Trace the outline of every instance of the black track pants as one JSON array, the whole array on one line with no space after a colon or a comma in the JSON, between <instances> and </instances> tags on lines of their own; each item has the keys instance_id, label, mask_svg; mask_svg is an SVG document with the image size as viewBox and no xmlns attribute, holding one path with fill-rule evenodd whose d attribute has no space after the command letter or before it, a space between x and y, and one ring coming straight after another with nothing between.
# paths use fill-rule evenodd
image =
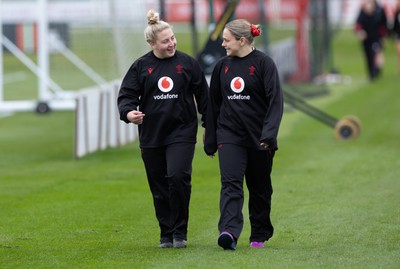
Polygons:
<instances>
[{"instance_id":1,"label":"black track pants","mask_svg":"<svg viewBox=\"0 0 400 269\"><path fill-rule=\"evenodd\" d=\"M168 240L169 242L173 238L187 240L187 232L189 213L189 204L191 192L191 183L192 163L195 145L186 143L177 143L159 148L142 148L142 158L144 162L150 188L153 198L156 216L160 227L160 237L163 241Z\"/></svg>"},{"instance_id":2,"label":"black track pants","mask_svg":"<svg viewBox=\"0 0 400 269\"><path fill-rule=\"evenodd\" d=\"M272 167L274 153L270 154L266 151L255 150L244 147L231 144L223 144L219 146L218 152L221 176L220 211L220 218L218 226L220 232L226 231L232 233L237 240L242 232L243 224L243 218L242 209L244 201L243 180L246 179L246 183L249 193L249 202L248 206L251 229L250 241L267 241L273 234L273 228L270 218L272 189L271 178L270 176Z\"/></svg>"},{"instance_id":3,"label":"black track pants","mask_svg":"<svg viewBox=\"0 0 400 269\"><path fill-rule=\"evenodd\" d=\"M380 44L379 41L375 41L375 42L367 40L363 42L363 48L366 60L367 69L370 80L374 80L378 75L379 77L380 71L381 71L379 66L377 66L376 60L376 56L382 49Z\"/></svg>"}]
</instances>

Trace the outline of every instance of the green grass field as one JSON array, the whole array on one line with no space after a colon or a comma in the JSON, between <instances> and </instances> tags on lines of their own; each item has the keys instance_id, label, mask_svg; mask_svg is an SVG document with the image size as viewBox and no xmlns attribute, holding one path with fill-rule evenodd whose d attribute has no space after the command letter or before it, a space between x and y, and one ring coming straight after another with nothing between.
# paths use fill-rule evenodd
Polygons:
<instances>
[{"instance_id":1,"label":"green grass field","mask_svg":"<svg viewBox=\"0 0 400 269\"><path fill-rule=\"evenodd\" d=\"M358 116L362 123L361 135L356 140L344 142L335 140L332 129L298 111L285 112L279 137L280 148L276 155L273 173L274 188L272 218L276 233L263 249L250 249L248 245L249 223L247 218L236 252L223 251L216 245L218 220L219 178L217 160L208 158L203 152L202 144L198 143L193 167L191 210L187 249L157 249L159 231L137 143L96 153L79 160L73 159L74 117L73 112L53 112L49 114L20 113L0 119L0 268L364 268L399 268L400 260L400 130L398 98L399 82L393 40L387 43L384 76L378 81L371 83L367 82L360 46L351 32L343 31L334 39L334 64L345 76L351 76L352 83L331 86L329 95L309 100L312 104L339 118L350 114ZM243 211L247 217L246 204Z\"/></svg>"}]
</instances>

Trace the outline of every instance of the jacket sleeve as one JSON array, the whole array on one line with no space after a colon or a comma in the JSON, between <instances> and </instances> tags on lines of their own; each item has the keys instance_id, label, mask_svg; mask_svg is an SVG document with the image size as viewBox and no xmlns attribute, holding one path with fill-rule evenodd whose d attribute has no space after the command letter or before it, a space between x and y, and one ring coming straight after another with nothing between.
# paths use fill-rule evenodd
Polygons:
<instances>
[{"instance_id":1,"label":"jacket sleeve","mask_svg":"<svg viewBox=\"0 0 400 269\"><path fill-rule=\"evenodd\" d=\"M140 103L140 85L138 71L138 66L135 62L130 68L123 79L120 88L117 100L118 108L120 116L120 120L125 121L123 122L129 123L129 120L127 119L127 115L131 110L136 110Z\"/></svg>"},{"instance_id":2,"label":"jacket sleeve","mask_svg":"<svg viewBox=\"0 0 400 269\"><path fill-rule=\"evenodd\" d=\"M400 30L400 9L398 10L397 10L394 16L394 21L393 25L392 30L394 34L398 33Z\"/></svg>"},{"instance_id":3,"label":"jacket sleeve","mask_svg":"<svg viewBox=\"0 0 400 269\"><path fill-rule=\"evenodd\" d=\"M379 33L380 38L384 38L388 35L389 29L387 17L385 10L382 6L379 6L378 9L379 18L380 18L379 22L380 22L378 31Z\"/></svg>"},{"instance_id":4,"label":"jacket sleeve","mask_svg":"<svg viewBox=\"0 0 400 269\"><path fill-rule=\"evenodd\" d=\"M362 30L363 30L363 26L362 22L363 20L363 16L364 16L362 11L361 9L358 13L356 20L354 24L354 29L353 29L356 33Z\"/></svg>"},{"instance_id":5,"label":"jacket sleeve","mask_svg":"<svg viewBox=\"0 0 400 269\"><path fill-rule=\"evenodd\" d=\"M264 85L267 103L267 112L264 118L263 126L260 141L261 142L267 143L272 150L278 150L277 137L281 121L283 114L283 93L281 88L279 76L275 63L268 57L266 57L265 65L264 80Z\"/></svg>"},{"instance_id":6,"label":"jacket sleeve","mask_svg":"<svg viewBox=\"0 0 400 269\"><path fill-rule=\"evenodd\" d=\"M205 131L204 150L207 155L214 155L217 150L217 121L219 114L222 101L221 91L220 84L220 72L222 64L218 63L214 68L211 78L210 84L210 88L208 94L207 112L206 115Z\"/></svg>"}]
</instances>

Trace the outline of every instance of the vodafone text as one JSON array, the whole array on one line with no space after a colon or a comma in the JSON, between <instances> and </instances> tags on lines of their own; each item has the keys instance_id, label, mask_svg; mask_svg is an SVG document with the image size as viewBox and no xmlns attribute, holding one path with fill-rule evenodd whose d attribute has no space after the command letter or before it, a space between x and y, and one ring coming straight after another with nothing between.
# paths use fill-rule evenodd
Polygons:
<instances>
[{"instance_id":1,"label":"vodafone text","mask_svg":"<svg viewBox=\"0 0 400 269\"><path fill-rule=\"evenodd\" d=\"M232 94L234 95L227 96L228 100L250 100L250 95Z\"/></svg>"},{"instance_id":2,"label":"vodafone text","mask_svg":"<svg viewBox=\"0 0 400 269\"><path fill-rule=\"evenodd\" d=\"M158 95L154 96L155 101L156 100L165 99L178 99L178 94L160 94L162 95Z\"/></svg>"}]
</instances>

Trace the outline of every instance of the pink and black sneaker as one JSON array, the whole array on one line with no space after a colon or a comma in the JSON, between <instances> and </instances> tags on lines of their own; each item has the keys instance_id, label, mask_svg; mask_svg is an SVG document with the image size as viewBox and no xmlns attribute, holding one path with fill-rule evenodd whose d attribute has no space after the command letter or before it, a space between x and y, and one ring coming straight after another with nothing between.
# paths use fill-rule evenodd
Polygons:
<instances>
[{"instance_id":1,"label":"pink and black sneaker","mask_svg":"<svg viewBox=\"0 0 400 269\"><path fill-rule=\"evenodd\" d=\"M253 248L263 248L264 246L264 242L259 242L253 241L250 243L250 247Z\"/></svg>"}]
</instances>

